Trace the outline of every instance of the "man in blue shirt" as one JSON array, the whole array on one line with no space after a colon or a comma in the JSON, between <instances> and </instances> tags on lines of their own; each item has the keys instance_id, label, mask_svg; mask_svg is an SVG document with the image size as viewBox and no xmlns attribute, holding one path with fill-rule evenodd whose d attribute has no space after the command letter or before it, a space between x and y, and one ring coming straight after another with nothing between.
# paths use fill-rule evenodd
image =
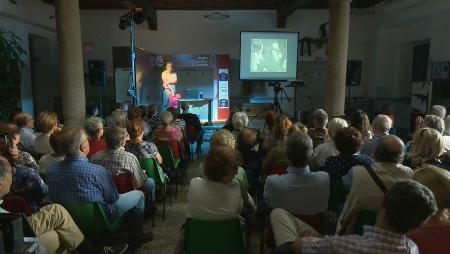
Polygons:
<instances>
[{"instance_id":1,"label":"man in blue shirt","mask_svg":"<svg viewBox=\"0 0 450 254\"><path fill-rule=\"evenodd\" d=\"M389 135L389 130L391 129L392 125L392 120L386 115L377 115L373 121L372 128L374 135L370 140L366 141L366 142L361 149L361 154L363 154L372 157L375 150L375 149L380 142L382 138L383 137Z\"/></svg>"},{"instance_id":2,"label":"man in blue shirt","mask_svg":"<svg viewBox=\"0 0 450 254\"><path fill-rule=\"evenodd\" d=\"M66 155L65 160L53 164L48 168L47 172L49 191L49 199L53 202L65 205L72 205L98 202L102 204L107 212L108 216L112 219L122 215L127 212L129 213L129 244L133 253L137 253L141 252L141 244L153 237L151 234L143 235L144 213L144 194L140 191L136 190L121 194L118 193L107 170L101 166L89 162L86 157L89 152L89 147L88 138L84 131L77 128L65 130L62 134L62 140Z\"/></svg>"}]
</instances>

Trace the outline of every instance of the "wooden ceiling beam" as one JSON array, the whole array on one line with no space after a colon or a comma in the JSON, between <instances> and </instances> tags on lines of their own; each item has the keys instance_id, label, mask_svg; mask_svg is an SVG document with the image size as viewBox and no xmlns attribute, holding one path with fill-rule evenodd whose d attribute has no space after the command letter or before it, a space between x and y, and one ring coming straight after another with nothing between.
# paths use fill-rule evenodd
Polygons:
<instances>
[{"instance_id":1,"label":"wooden ceiling beam","mask_svg":"<svg viewBox=\"0 0 450 254\"><path fill-rule=\"evenodd\" d=\"M310 2L314 1L316 0L284 0L280 5L277 10L277 28L285 28L288 17L296 10L303 7Z\"/></svg>"}]
</instances>

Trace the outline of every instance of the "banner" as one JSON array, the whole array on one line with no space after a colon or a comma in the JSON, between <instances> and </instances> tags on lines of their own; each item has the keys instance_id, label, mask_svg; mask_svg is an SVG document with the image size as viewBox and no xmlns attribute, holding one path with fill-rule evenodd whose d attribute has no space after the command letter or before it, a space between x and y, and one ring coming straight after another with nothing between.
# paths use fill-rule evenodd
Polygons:
<instances>
[{"instance_id":1,"label":"banner","mask_svg":"<svg viewBox=\"0 0 450 254\"><path fill-rule=\"evenodd\" d=\"M219 69L219 108L229 108L229 97L228 84L229 86L228 79L229 75L228 74L228 69Z\"/></svg>"}]
</instances>

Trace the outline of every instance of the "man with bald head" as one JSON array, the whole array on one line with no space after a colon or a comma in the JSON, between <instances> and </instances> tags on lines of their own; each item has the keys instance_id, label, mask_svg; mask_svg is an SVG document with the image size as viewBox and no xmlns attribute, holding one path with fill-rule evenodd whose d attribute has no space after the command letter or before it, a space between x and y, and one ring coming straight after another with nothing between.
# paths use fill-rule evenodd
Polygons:
<instances>
[{"instance_id":1,"label":"man with bald head","mask_svg":"<svg viewBox=\"0 0 450 254\"><path fill-rule=\"evenodd\" d=\"M373 157L373 153L375 149L379 143L382 137L389 135L389 130L391 129L392 125L392 120L386 115L385 115L379 114L381 115L377 115L373 121L372 126L372 130L374 134L372 138L365 142L365 143L361 149L361 154L362 154Z\"/></svg>"},{"instance_id":2,"label":"man with bald head","mask_svg":"<svg viewBox=\"0 0 450 254\"><path fill-rule=\"evenodd\" d=\"M366 209L378 211L381 207L384 194L380 187L376 184L374 180L368 172L369 169L363 166L355 166L349 171L349 175L344 177L344 181L350 178L351 187L350 192L338 221L337 230L337 234L349 234L353 233L353 229L358 212L362 209ZM404 143L396 136L392 135L388 135L381 138L373 154L375 161L371 166L372 170L378 177L388 190L395 182L404 179L408 179L412 176L413 172L410 168L402 165L404 154Z\"/></svg>"}]
</instances>

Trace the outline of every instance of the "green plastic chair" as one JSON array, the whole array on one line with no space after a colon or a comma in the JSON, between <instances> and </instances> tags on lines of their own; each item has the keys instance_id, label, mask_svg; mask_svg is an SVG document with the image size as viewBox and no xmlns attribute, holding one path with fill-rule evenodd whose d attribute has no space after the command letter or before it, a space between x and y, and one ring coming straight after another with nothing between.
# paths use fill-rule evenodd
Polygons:
<instances>
[{"instance_id":1,"label":"green plastic chair","mask_svg":"<svg viewBox=\"0 0 450 254\"><path fill-rule=\"evenodd\" d=\"M148 158L146 159L140 160L140 165L143 170L145 170L148 176L154 179L157 184L159 184L163 185L163 220L165 220L166 209L166 205L167 185L168 179L167 175L164 174L161 168L162 167L159 167L157 162L155 158Z\"/></svg>"},{"instance_id":2,"label":"green plastic chair","mask_svg":"<svg viewBox=\"0 0 450 254\"><path fill-rule=\"evenodd\" d=\"M156 147L158 148L158 150L161 155L163 159L163 163L176 173L176 178L179 178L180 176L179 168L181 160L174 157L171 149L169 145L160 145ZM173 181L175 184L175 199L177 198L178 182L176 179L175 181Z\"/></svg>"},{"instance_id":3,"label":"green plastic chair","mask_svg":"<svg viewBox=\"0 0 450 254\"><path fill-rule=\"evenodd\" d=\"M125 217L125 213L111 222L107 216L100 203L88 203L86 204L65 206L66 210L68 211L75 222L82 232L86 235L98 235L103 234L109 232L114 232L118 230L122 223Z\"/></svg>"},{"instance_id":4,"label":"green plastic chair","mask_svg":"<svg viewBox=\"0 0 450 254\"><path fill-rule=\"evenodd\" d=\"M238 219L231 219L215 221L207 221L188 218L185 224L185 248L186 254L241 254L246 252L245 244L245 239L244 234Z\"/></svg>"},{"instance_id":5,"label":"green plastic chair","mask_svg":"<svg viewBox=\"0 0 450 254\"><path fill-rule=\"evenodd\" d=\"M362 235L364 231L363 228L363 226L368 225L372 226L375 225L377 216L377 211L366 209L361 209L358 213L355 224L354 228L354 232L357 234Z\"/></svg>"}]
</instances>

